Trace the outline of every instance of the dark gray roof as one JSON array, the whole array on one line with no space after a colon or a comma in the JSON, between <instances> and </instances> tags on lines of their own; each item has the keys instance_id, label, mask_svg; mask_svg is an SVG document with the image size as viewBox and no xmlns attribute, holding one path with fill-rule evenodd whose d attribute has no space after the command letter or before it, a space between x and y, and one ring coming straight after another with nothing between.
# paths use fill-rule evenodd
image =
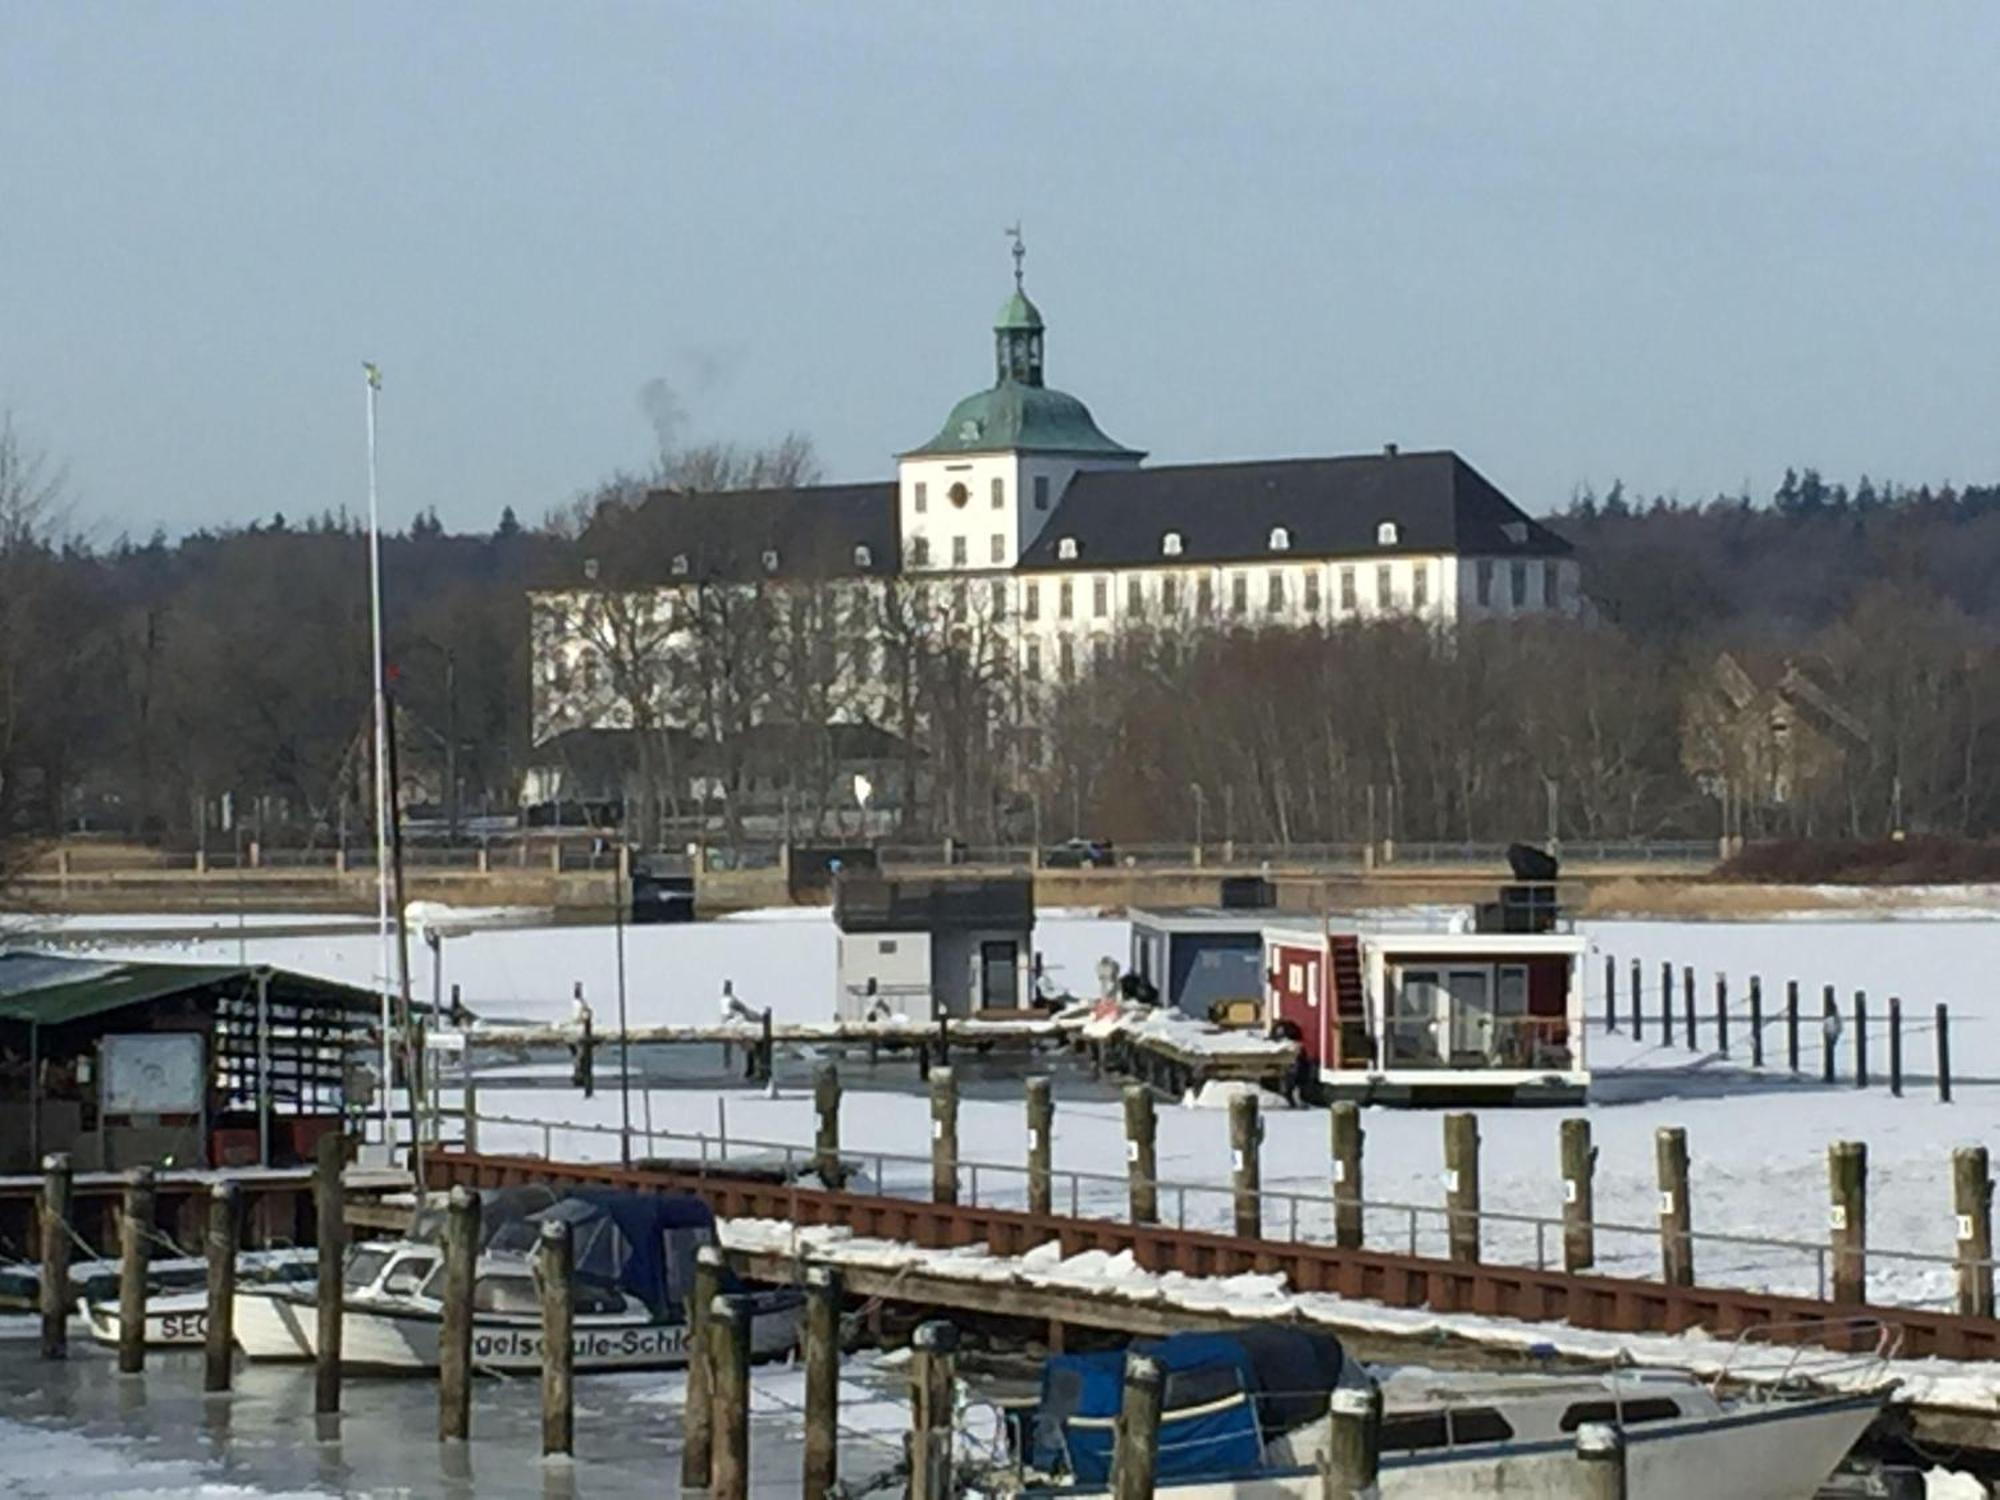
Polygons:
<instances>
[{"instance_id":1,"label":"dark gray roof","mask_svg":"<svg viewBox=\"0 0 2000 1500\"><path fill-rule=\"evenodd\" d=\"M900 566L900 538L895 482L708 493L655 491L633 510L604 513L590 525L583 538L582 555L598 560L603 583L657 583L685 576L690 581L733 581L766 578L794 579L894 574ZM857 563L856 547L868 548L868 566ZM687 559L684 576L673 567L676 558ZM766 553L775 553L776 569L765 567Z\"/></svg>"},{"instance_id":2,"label":"dark gray roof","mask_svg":"<svg viewBox=\"0 0 2000 1500\"><path fill-rule=\"evenodd\" d=\"M1443 451L1080 472L1070 484L1055 512L1019 564L1024 571L1167 564L1162 548L1165 532L1178 532L1183 540L1180 560L1190 563L1273 559L1271 532L1281 526L1289 533L1289 554L1303 556L1453 552L1469 555L1554 556L1570 553L1570 544L1530 517L1454 453ZM1382 521L1394 521L1398 540L1387 546L1377 543ZM1076 541L1075 559L1059 557L1063 538Z\"/></svg>"}]
</instances>

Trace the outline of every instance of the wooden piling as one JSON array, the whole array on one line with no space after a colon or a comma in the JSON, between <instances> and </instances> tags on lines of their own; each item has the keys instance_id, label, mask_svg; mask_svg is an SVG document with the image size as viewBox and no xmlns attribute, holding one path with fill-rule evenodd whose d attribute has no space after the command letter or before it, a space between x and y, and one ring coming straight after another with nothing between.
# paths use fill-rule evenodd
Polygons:
<instances>
[{"instance_id":1,"label":"wooden piling","mask_svg":"<svg viewBox=\"0 0 2000 1500\"><path fill-rule=\"evenodd\" d=\"M1837 1078L1837 1039L1840 1024L1834 986L1828 983L1823 990L1822 1041L1822 1079L1825 1084L1833 1084Z\"/></svg>"},{"instance_id":2,"label":"wooden piling","mask_svg":"<svg viewBox=\"0 0 2000 1500\"><path fill-rule=\"evenodd\" d=\"M1608 1034L1617 1030L1617 969L1615 957L1607 953L1604 959L1604 976L1605 1029Z\"/></svg>"},{"instance_id":3,"label":"wooden piling","mask_svg":"<svg viewBox=\"0 0 2000 1500\"><path fill-rule=\"evenodd\" d=\"M804 1360L805 1364L803 1500L824 1500L838 1480L839 1328L840 1293L837 1272L828 1265L811 1265L805 1271Z\"/></svg>"},{"instance_id":4,"label":"wooden piling","mask_svg":"<svg viewBox=\"0 0 2000 1500\"><path fill-rule=\"evenodd\" d=\"M1663 1126L1656 1129L1656 1151L1663 1280L1667 1285L1692 1286L1694 1282L1689 1185L1689 1163L1686 1133L1683 1127Z\"/></svg>"},{"instance_id":5,"label":"wooden piling","mask_svg":"<svg viewBox=\"0 0 2000 1500\"><path fill-rule=\"evenodd\" d=\"M1948 1006L1943 1002L1938 1002L1934 1012L1935 1060L1938 1100L1942 1103L1951 1103L1952 1091Z\"/></svg>"},{"instance_id":6,"label":"wooden piling","mask_svg":"<svg viewBox=\"0 0 2000 1500\"><path fill-rule=\"evenodd\" d=\"M154 1224L155 1187L152 1168L141 1166L127 1172L120 1223L120 1254L118 1368L121 1374L143 1373L145 1352L147 1269Z\"/></svg>"},{"instance_id":7,"label":"wooden piling","mask_svg":"<svg viewBox=\"0 0 2000 1500\"><path fill-rule=\"evenodd\" d=\"M235 1293L239 1227L237 1187L232 1181L220 1181L211 1187L205 1239L206 1265L206 1313L203 1390L209 1393L222 1393L230 1390L233 1372L233 1303Z\"/></svg>"},{"instance_id":8,"label":"wooden piling","mask_svg":"<svg viewBox=\"0 0 2000 1500\"><path fill-rule=\"evenodd\" d=\"M1892 1096L1900 1098L1903 1094L1903 1052L1902 1011L1900 997L1892 995L1888 1002L1888 1013L1889 1077Z\"/></svg>"},{"instance_id":9,"label":"wooden piling","mask_svg":"<svg viewBox=\"0 0 2000 1500\"><path fill-rule=\"evenodd\" d=\"M325 1416L339 1413L344 1316L343 1274L346 1233L342 1176L346 1157L345 1136L334 1130L317 1141L314 1183L317 1257L316 1288L315 1414Z\"/></svg>"},{"instance_id":10,"label":"wooden piling","mask_svg":"<svg viewBox=\"0 0 2000 1500\"><path fill-rule=\"evenodd\" d=\"M1867 1088L1869 1079L1868 1068L1867 1008L1866 993L1862 990L1855 990L1853 1005L1853 1052L1855 1068L1854 1087Z\"/></svg>"},{"instance_id":11,"label":"wooden piling","mask_svg":"<svg viewBox=\"0 0 2000 1500\"><path fill-rule=\"evenodd\" d=\"M725 1295L716 1297L710 1305L708 1334L712 1369L713 1442L712 1494L719 1500L747 1500L749 1492L749 1410L751 1303L748 1297Z\"/></svg>"},{"instance_id":12,"label":"wooden piling","mask_svg":"<svg viewBox=\"0 0 2000 1500\"><path fill-rule=\"evenodd\" d=\"M687 1303L688 1357L684 1407L681 1487L684 1491L709 1489L713 1460L713 1382L709 1325L710 1311L720 1295L724 1264L723 1254L718 1246L706 1245L697 1250L693 1289Z\"/></svg>"},{"instance_id":13,"label":"wooden piling","mask_svg":"<svg viewBox=\"0 0 2000 1500\"><path fill-rule=\"evenodd\" d=\"M1786 986L1786 1022L1788 1071L1795 1076L1799 1072L1800 1056L1799 986L1797 979L1788 979Z\"/></svg>"},{"instance_id":14,"label":"wooden piling","mask_svg":"<svg viewBox=\"0 0 2000 1500\"><path fill-rule=\"evenodd\" d=\"M768 1084L773 1080L775 1064L772 1009L766 1006L761 1013L757 1061L757 1081Z\"/></svg>"},{"instance_id":15,"label":"wooden piling","mask_svg":"<svg viewBox=\"0 0 2000 1500\"><path fill-rule=\"evenodd\" d=\"M470 1435L471 1382L472 1298L480 1233L480 1199L477 1191L455 1185L448 1196L444 1240L444 1275L439 1340L439 1440L467 1440Z\"/></svg>"},{"instance_id":16,"label":"wooden piling","mask_svg":"<svg viewBox=\"0 0 2000 1500\"><path fill-rule=\"evenodd\" d=\"M1338 1248L1359 1249L1364 1244L1363 1173L1364 1132L1357 1103L1350 1100L1334 1102L1330 1110L1335 1241Z\"/></svg>"},{"instance_id":17,"label":"wooden piling","mask_svg":"<svg viewBox=\"0 0 2000 1500\"><path fill-rule=\"evenodd\" d=\"M1662 1020L1662 1038L1665 1045L1673 1045L1675 1038L1674 1007L1675 986L1671 961L1662 961L1661 968L1660 993Z\"/></svg>"},{"instance_id":18,"label":"wooden piling","mask_svg":"<svg viewBox=\"0 0 2000 1500\"><path fill-rule=\"evenodd\" d=\"M1715 1030L1717 1050L1726 1058L1729 1054L1728 1019L1728 984L1726 975L1718 973L1715 978Z\"/></svg>"},{"instance_id":19,"label":"wooden piling","mask_svg":"<svg viewBox=\"0 0 2000 1500\"><path fill-rule=\"evenodd\" d=\"M929 1082L932 1126L932 1180L933 1202L954 1206L958 1200L958 1094L954 1075L950 1067L932 1068Z\"/></svg>"},{"instance_id":20,"label":"wooden piling","mask_svg":"<svg viewBox=\"0 0 2000 1500\"><path fill-rule=\"evenodd\" d=\"M1380 1438L1383 1403L1381 1389L1371 1381L1366 1387L1340 1386L1329 1397L1327 1446L1322 1476L1322 1489L1328 1500L1349 1500L1353 1496L1373 1495L1379 1478Z\"/></svg>"},{"instance_id":21,"label":"wooden piling","mask_svg":"<svg viewBox=\"0 0 2000 1500\"><path fill-rule=\"evenodd\" d=\"M1121 1406L1116 1428L1111 1480L1113 1500L1150 1500L1155 1492L1161 1412L1162 1373L1157 1362L1143 1354L1128 1352L1125 1361Z\"/></svg>"},{"instance_id":22,"label":"wooden piling","mask_svg":"<svg viewBox=\"0 0 2000 1500\"><path fill-rule=\"evenodd\" d=\"M1159 1219L1155 1107L1151 1090L1143 1084L1131 1083L1123 1088L1123 1106L1128 1172L1129 1216L1133 1224L1156 1224Z\"/></svg>"},{"instance_id":23,"label":"wooden piling","mask_svg":"<svg viewBox=\"0 0 2000 1500\"><path fill-rule=\"evenodd\" d=\"M1234 1233L1240 1238L1262 1238L1262 1222L1260 1146L1263 1134L1257 1097L1248 1091L1232 1095L1229 1107L1229 1119L1232 1171Z\"/></svg>"},{"instance_id":24,"label":"wooden piling","mask_svg":"<svg viewBox=\"0 0 2000 1500\"><path fill-rule=\"evenodd\" d=\"M69 1293L69 1269L71 1254L72 1167L68 1153L52 1153L43 1159L44 1176L40 1202L40 1354L45 1360L66 1358L68 1319L72 1308Z\"/></svg>"},{"instance_id":25,"label":"wooden piling","mask_svg":"<svg viewBox=\"0 0 2000 1500\"><path fill-rule=\"evenodd\" d=\"M911 1479L908 1491L911 1500L947 1500L952 1493L951 1467L955 1383L954 1358L959 1330L949 1322L933 1321L918 1325L912 1336L912 1428L910 1442Z\"/></svg>"},{"instance_id":26,"label":"wooden piling","mask_svg":"<svg viewBox=\"0 0 2000 1500\"><path fill-rule=\"evenodd\" d=\"M1953 1150L1953 1182L1956 1223L1956 1253L1957 1311L1963 1315L1990 1319L1995 1313L1993 1260L1992 1209L1993 1185L1989 1169L1989 1152L1985 1146L1967 1146Z\"/></svg>"},{"instance_id":27,"label":"wooden piling","mask_svg":"<svg viewBox=\"0 0 2000 1500\"><path fill-rule=\"evenodd\" d=\"M1764 1065L1764 1042L1762 1033L1763 1015L1761 981L1760 976L1752 975L1749 981L1748 1001L1751 1042L1751 1058L1753 1069L1761 1069Z\"/></svg>"},{"instance_id":28,"label":"wooden piling","mask_svg":"<svg viewBox=\"0 0 2000 1500\"><path fill-rule=\"evenodd\" d=\"M1832 1300L1837 1303L1858 1304L1866 1303L1866 1145L1862 1142L1836 1141L1827 1148L1830 1195L1830 1240L1832 1256Z\"/></svg>"},{"instance_id":29,"label":"wooden piling","mask_svg":"<svg viewBox=\"0 0 2000 1500\"><path fill-rule=\"evenodd\" d=\"M814 1067L813 1090L816 1121L815 1142L816 1172L823 1186L831 1191L843 1187L845 1177L841 1162L840 1115L842 1092L837 1064L831 1060L823 1060Z\"/></svg>"},{"instance_id":30,"label":"wooden piling","mask_svg":"<svg viewBox=\"0 0 2000 1500\"><path fill-rule=\"evenodd\" d=\"M574 1412L574 1310L573 1249L567 1220L547 1220L541 1226L535 1272L539 1292L542 1340L541 1400L542 1404L542 1452L544 1456L573 1454Z\"/></svg>"},{"instance_id":31,"label":"wooden piling","mask_svg":"<svg viewBox=\"0 0 2000 1500\"><path fill-rule=\"evenodd\" d=\"M1627 1472L1625 1438L1619 1427L1606 1423L1583 1423L1576 1431L1576 1457L1579 1480L1576 1492L1583 1500L1625 1500L1627 1493Z\"/></svg>"},{"instance_id":32,"label":"wooden piling","mask_svg":"<svg viewBox=\"0 0 2000 1500\"><path fill-rule=\"evenodd\" d=\"M1692 966L1683 966L1682 982L1686 1044L1690 1051L1699 1051L1696 996L1695 972Z\"/></svg>"},{"instance_id":33,"label":"wooden piling","mask_svg":"<svg viewBox=\"0 0 2000 1500\"><path fill-rule=\"evenodd\" d=\"M1564 1270L1573 1274L1594 1265L1594 1170L1597 1154L1592 1142L1591 1125L1585 1117L1563 1119L1560 1128L1561 1171L1564 1190L1563 1212Z\"/></svg>"},{"instance_id":34,"label":"wooden piling","mask_svg":"<svg viewBox=\"0 0 2000 1500\"><path fill-rule=\"evenodd\" d=\"M1445 1114L1443 1122L1449 1259L1474 1264L1480 1260L1481 1226L1480 1222L1479 1129L1477 1116L1469 1111Z\"/></svg>"},{"instance_id":35,"label":"wooden piling","mask_svg":"<svg viewBox=\"0 0 2000 1500\"><path fill-rule=\"evenodd\" d=\"M1052 1147L1054 1104L1051 1079L1045 1075L1028 1078L1026 1085L1028 1142L1028 1212L1046 1217L1052 1213Z\"/></svg>"},{"instance_id":36,"label":"wooden piling","mask_svg":"<svg viewBox=\"0 0 2000 1500\"><path fill-rule=\"evenodd\" d=\"M1630 967L1631 1033L1634 1041L1642 1040L1643 1033L1642 968L1640 960L1635 958L1631 962Z\"/></svg>"}]
</instances>

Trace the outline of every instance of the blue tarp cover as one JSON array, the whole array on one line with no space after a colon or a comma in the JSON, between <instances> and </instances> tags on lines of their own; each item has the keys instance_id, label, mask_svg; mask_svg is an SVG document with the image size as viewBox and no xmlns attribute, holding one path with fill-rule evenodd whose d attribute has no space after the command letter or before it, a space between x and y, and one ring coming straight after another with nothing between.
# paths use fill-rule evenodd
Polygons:
<instances>
[{"instance_id":1,"label":"blue tarp cover","mask_svg":"<svg viewBox=\"0 0 2000 1500\"><path fill-rule=\"evenodd\" d=\"M641 1299L658 1317L679 1317L692 1282L695 1250L714 1239L714 1214L700 1199L683 1195L659 1195L606 1189L570 1188L537 1207L512 1201L496 1223L491 1202L484 1204L487 1249L532 1252L544 1220L565 1219L570 1226L574 1270L578 1277L620 1287Z\"/></svg>"},{"instance_id":2,"label":"blue tarp cover","mask_svg":"<svg viewBox=\"0 0 2000 1500\"><path fill-rule=\"evenodd\" d=\"M1253 1394L1258 1387L1250 1353L1239 1338L1222 1334L1180 1334L1140 1348L1161 1365L1165 1387L1156 1475L1161 1481L1252 1470L1261 1466L1263 1453ZM1121 1405L1125 1352L1053 1356L1046 1363L1034 1442L1033 1465L1046 1472L1068 1471L1080 1485L1109 1482L1117 1413Z\"/></svg>"}]
</instances>

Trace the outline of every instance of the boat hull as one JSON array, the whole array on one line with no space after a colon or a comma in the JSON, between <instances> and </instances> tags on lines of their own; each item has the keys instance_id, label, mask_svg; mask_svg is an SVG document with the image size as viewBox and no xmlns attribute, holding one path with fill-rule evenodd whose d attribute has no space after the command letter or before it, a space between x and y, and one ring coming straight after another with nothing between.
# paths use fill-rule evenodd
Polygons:
<instances>
[{"instance_id":1,"label":"boat hull","mask_svg":"<svg viewBox=\"0 0 2000 1500\"><path fill-rule=\"evenodd\" d=\"M373 1373L424 1373L438 1369L441 1321L437 1313L423 1309L348 1304L340 1342L342 1369ZM576 1318L571 1342L577 1373L671 1369L686 1366L688 1353L687 1325L620 1317ZM317 1307L310 1298L295 1294L256 1292L238 1295L235 1318L237 1341L252 1360L310 1360L317 1352ZM472 1360L475 1371L499 1374L530 1374L542 1369L542 1332L536 1320L475 1317L472 1333ZM760 1298L751 1325L752 1357L769 1357L793 1349L798 1338L799 1306L796 1298Z\"/></svg>"}]
</instances>

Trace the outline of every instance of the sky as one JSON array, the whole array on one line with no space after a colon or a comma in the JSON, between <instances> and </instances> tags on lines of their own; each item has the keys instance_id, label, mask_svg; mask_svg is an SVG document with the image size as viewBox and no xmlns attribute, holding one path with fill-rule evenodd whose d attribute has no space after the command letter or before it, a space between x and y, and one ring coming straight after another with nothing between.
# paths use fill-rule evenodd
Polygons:
<instances>
[{"instance_id":1,"label":"sky","mask_svg":"<svg viewBox=\"0 0 2000 1500\"><path fill-rule=\"evenodd\" d=\"M645 468L667 434L676 443L811 436L830 480L886 479L960 396L992 382L990 320L1010 286L1005 226L1023 224L1029 290L1048 319L1048 380L1084 398L1111 436L1167 462L1453 447L1532 512L1563 506L1579 486L1769 495L1788 464L1915 482L2000 480L2000 8L1979 0L1896 7L1848 0L1484 3L898 3L153 3L9 0L0 5L0 406L23 441L65 468L75 520L99 538L366 506L362 360L383 367L380 479L387 522L433 507L453 529L490 529L505 505L532 521L614 470Z\"/></svg>"}]
</instances>

